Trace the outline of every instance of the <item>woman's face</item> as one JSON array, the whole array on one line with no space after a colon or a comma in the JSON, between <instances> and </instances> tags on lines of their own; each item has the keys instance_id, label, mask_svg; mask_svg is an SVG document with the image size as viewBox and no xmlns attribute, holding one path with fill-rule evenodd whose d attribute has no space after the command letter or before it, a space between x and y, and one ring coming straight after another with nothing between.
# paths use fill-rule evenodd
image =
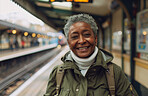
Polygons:
<instances>
[{"instance_id":1,"label":"woman's face","mask_svg":"<svg viewBox=\"0 0 148 96\"><path fill-rule=\"evenodd\" d=\"M73 52L76 55L81 58L86 58L90 56L94 51L95 50L95 46L97 43L97 36L95 37L92 28L91 30L91 26L87 23L83 22L77 22L75 23L70 26L68 39L68 43L70 48Z\"/></svg>"}]
</instances>

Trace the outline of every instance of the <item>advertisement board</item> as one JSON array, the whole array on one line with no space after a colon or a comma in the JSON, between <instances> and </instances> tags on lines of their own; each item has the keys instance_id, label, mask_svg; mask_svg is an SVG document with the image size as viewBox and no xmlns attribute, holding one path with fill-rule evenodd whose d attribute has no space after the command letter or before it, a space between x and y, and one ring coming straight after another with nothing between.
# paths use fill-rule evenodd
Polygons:
<instances>
[{"instance_id":1,"label":"advertisement board","mask_svg":"<svg viewBox=\"0 0 148 96\"><path fill-rule=\"evenodd\" d=\"M127 18L125 19L124 20L124 50L126 51L130 51L131 41L131 34L130 36L131 32L128 27L129 22Z\"/></svg>"},{"instance_id":2,"label":"advertisement board","mask_svg":"<svg viewBox=\"0 0 148 96\"><path fill-rule=\"evenodd\" d=\"M136 26L137 30L136 28L137 34L137 39L136 43L137 49L136 47L137 51L137 52L142 53L148 53L148 9L144 10L138 13L137 16L137 28Z\"/></svg>"},{"instance_id":3,"label":"advertisement board","mask_svg":"<svg viewBox=\"0 0 148 96\"><path fill-rule=\"evenodd\" d=\"M122 31L118 31L116 32L113 33L112 41L113 39L112 44L112 48L113 50L117 50L121 51L121 45L122 47L121 43L122 45L122 39L121 41L122 35Z\"/></svg>"}]
</instances>

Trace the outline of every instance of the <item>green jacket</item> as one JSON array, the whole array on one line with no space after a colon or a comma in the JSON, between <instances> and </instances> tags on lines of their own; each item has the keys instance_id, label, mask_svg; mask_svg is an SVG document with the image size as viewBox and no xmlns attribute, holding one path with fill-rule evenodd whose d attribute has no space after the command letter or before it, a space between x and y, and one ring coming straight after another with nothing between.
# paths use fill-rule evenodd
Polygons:
<instances>
[{"instance_id":1,"label":"green jacket","mask_svg":"<svg viewBox=\"0 0 148 96\"><path fill-rule=\"evenodd\" d=\"M108 85L105 72L108 69L107 64L108 63L112 61L113 57L111 54L101 49L98 52L96 59L96 61L88 70L84 78L84 76L83 76L74 62L69 56L69 52L65 54L65 55L62 59L62 60L64 63L65 74L64 75L59 96L110 96L109 91ZM114 64L113 66L115 82L115 90L116 96L138 96L135 90L132 86L131 84L126 77L124 73L119 66L118 66ZM51 73L50 75L46 93L44 96L54 96L56 93L56 75L57 67L55 67Z\"/></svg>"}]
</instances>

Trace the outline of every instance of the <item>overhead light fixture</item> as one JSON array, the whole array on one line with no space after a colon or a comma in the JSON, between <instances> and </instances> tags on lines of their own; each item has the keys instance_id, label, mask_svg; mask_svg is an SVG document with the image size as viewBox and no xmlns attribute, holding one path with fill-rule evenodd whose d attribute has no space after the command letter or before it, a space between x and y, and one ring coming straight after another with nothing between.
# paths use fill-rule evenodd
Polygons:
<instances>
[{"instance_id":1,"label":"overhead light fixture","mask_svg":"<svg viewBox=\"0 0 148 96\"><path fill-rule=\"evenodd\" d=\"M82 3L92 3L94 1L92 0L49 0L49 2L69 2Z\"/></svg>"},{"instance_id":2,"label":"overhead light fixture","mask_svg":"<svg viewBox=\"0 0 148 96\"><path fill-rule=\"evenodd\" d=\"M33 32L32 37L35 37L37 35L34 33Z\"/></svg>"},{"instance_id":3,"label":"overhead light fixture","mask_svg":"<svg viewBox=\"0 0 148 96\"><path fill-rule=\"evenodd\" d=\"M28 36L28 32L26 32L25 31L24 36Z\"/></svg>"},{"instance_id":4,"label":"overhead light fixture","mask_svg":"<svg viewBox=\"0 0 148 96\"><path fill-rule=\"evenodd\" d=\"M85 2L85 3L90 1L92 0L74 0L72 1L74 2ZM71 1L73 0L67 0L65 1Z\"/></svg>"},{"instance_id":5,"label":"overhead light fixture","mask_svg":"<svg viewBox=\"0 0 148 96\"><path fill-rule=\"evenodd\" d=\"M15 34L16 34L17 31L16 30L12 30L12 33Z\"/></svg>"},{"instance_id":6,"label":"overhead light fixture","mask_svg":"<svg viewBox=\"0 0 148 96\"><path fill-rule=\"evenodd\" d=\"M40 1L45 2L49 2L49 0L37 0Z\"/></svg>"},{"instance_id":7,"label":"overhead light fixture","mask_svg":"<svg viewBox=\"0 0 148 96\"><path fill-rule=\"evenodd\" d=\"M42 35L38 34L37 37L40 38L41 36Z\"/></svg>"},{"instance_id":8,"label":"overhead light fixture","mask_svg":"<svg viewBox=\"0 0 148 96\"><path fill-rule=\"evenodd\" d=\"M50 3L53 5L53 8L61 9L70 10L72 9L72 3L70 2L54 2Z\"/></svg>"},{"instance_id":9,"label":"overhead light fixture","mask_svg":"<svg viewBox=\"0 0 148 96\"><path fill-rule=\"evenodd\" d=\"M70 2L52 2L52 6L53 5L57 6L55 5L59 6L68 7L72 7L72 3Z\"/></svg>"},{"instance_id":10,"label":"overhead light fixture","mask_svg":"<svg viewBox=\"0 0 148 96\"><path fill-rule=\"evenodd\" d=\"M143 35L147 35L147 32L145 31L143 31Z\"/></svg>"}]
</instances>

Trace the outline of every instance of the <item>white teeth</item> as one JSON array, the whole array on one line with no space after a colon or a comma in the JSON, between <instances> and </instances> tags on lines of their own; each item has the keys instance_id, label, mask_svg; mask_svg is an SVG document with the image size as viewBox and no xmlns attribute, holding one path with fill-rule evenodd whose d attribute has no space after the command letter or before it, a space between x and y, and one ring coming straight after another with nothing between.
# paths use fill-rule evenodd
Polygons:
<instances>
[{"instance_id":1,"label":"white teeth","mask_svg":"<svg viewBox=\"0 0 148 96\"><path fill-rule=\"evenodd\" d=\"M78 49L82 50L80 49L86 49L88 47L83 47Z\"/></svg>"}]
</instances>

